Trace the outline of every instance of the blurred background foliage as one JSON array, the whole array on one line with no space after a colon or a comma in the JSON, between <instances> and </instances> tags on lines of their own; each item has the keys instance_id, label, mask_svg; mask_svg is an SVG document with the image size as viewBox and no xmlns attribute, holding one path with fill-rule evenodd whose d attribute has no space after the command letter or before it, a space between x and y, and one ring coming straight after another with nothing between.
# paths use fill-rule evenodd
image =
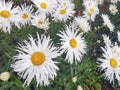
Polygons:
<instances>
[{"instance_id":1,"label":"blurred background foliage","mask_svg":"<svg viewBox=\"0 0 120 90\"><path fill-rule=\"evenodd\" d=\"M120 90L118 86L113 86L108 83L109 82L105 80L98 71L97 64L96 66L96 61L98 56L101 56L102 52L100 48L100 46L103 46L104 44L102 40L102 34L109 34L110 37L113 42L116 41L116 33L119 29L120 31L120 15L118 14L117 14L114 16L108 12L108 8L109 4L107 1L101 6L100 7L100 13L108 13L116 28L116 29L113 34L107 29L106 28L102 28L97 31L95 31L95 27L95 26L100 25L102 26L102 21L99 16L96 18L95 23L92 24L92 29L90 30L94 31L89 33L84 34L86 40L88 45L88 49L87 53L83 58L82 62L77 64L78 65L74 64L71 65L65 62L63 58L65 56L63 55L57 58L56 59L56 60L61 63L58 63L58 67L61 69L56 73L58 74L54 81L51 81L51 83L49 86L45 87L36 87L36 83L35 80L32 81L29 87L22 87L23 81L14 71L10 68L10 65L12 61L12 56L16 54L15 49L18 45L18 43L22 42L25 38L26 40L29 33L30 34L35 38L36 36L36 32L39 32L40 34L44 33L44 30L41 30L33 26L25 25L27 26L22 27L22 29L19 29L15 27L12 28L11 34L0 32L0 72L2 72L7 71L11 73L11 76L9 80L5 82L1 81L0 82L0 90L75 90L77 89L77 85L81 85L82 88L83 86L83 90L114 90L113 87L119 90ZM56 38L56 33L60 30L64 29L64 24L66 23L57 23L51 22L50 27L47 33L51 36L52 40L56 43L59 43L59 38ZM82 11L84 8L82 5L82 0L74 0L76 11L75 15L82 15ZM32 5L30 1L28 0L12 0L15 4L16 5L20 5L24 3L27 3L27 5ZM76 76L77 76L77 80L75 84L72 80L72 78ZM118 5L118 9L120 9L120 4L118 3L117 7ZM99 39L102 42L98 42ZM96 27L96 28L100 28L98 27Z\"/></svg>"}]
</instances>

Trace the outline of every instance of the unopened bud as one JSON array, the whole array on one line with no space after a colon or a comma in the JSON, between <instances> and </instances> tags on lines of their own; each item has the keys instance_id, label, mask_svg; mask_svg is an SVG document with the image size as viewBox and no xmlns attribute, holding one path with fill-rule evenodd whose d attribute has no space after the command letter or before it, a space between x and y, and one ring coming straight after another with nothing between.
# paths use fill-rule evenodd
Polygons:
<instances>
[{"instance_id":1,"label":"unopened bud","mask_svg":"<svg viewBox=\"0 0 120 90\"><path fill-rule=\"evenodd\" d=\"M0 74L0 79L4 81L8 81L8 80L10 77L10 73L8 72L4 72Z\"/></svg>"},{"instance_id":2,"label":"unopened bud","mask_svg":"<svg viewBox=\"0 0 120 90\"><path fill-rule=\"evenodd\" d=\"M79 84L77 87L77 90L83 90L83 89Z\"/></svg>"},{"instance_id":3,"label":"unopened bud","mask_svg":"<svg viewBox=\"0 0 120 90\"><path fill-rule=\"evenodd\" d=\"M77 79L77 76L76 76L72 78L72 82L75 83L76 83Z\"/></svg>"}]
</instances>

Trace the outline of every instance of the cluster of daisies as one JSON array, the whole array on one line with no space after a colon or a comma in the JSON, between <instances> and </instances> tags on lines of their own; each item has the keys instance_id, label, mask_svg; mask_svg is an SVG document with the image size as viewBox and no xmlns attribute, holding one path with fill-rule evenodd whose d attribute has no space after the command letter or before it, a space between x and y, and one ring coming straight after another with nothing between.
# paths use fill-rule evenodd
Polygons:
<instances>
[{"instance_id":1,"label":"cluster of daisies","mask_svg":"<svg viewBox=\"0 0 120 90\"><path fill-rule=\"evenodd\" d=\"M49 35L42 34L36 33L36 38L33 38L29 33L28 40L23 40L16 49L17 53L13 58L14 60L13 64L11 64L11 66L15 72L17 72L19 76L23 78L25 80L23 86L25 85L29 86L34 77L37 83L37 86L42 85L40 86L45 86L49 85L50 81L50 80L54 80L54 79L57 75L57 70L58 72L59 68L57 65L58 61L52 60L62 55L62 54L66 54L64 60L71 64L81 62L83 55L86 54L87 45L84 37L83 34L86 33L92 32L90 22L94 22L97 15L99 15L99 12L98 6L103 4L105 0L85 0L83 1L83 5L85 8L82 16L74 16L75 10L75 6L73 1L71 0L32 0L30 1L34 4L29 6L25 4L20 6L14 6L12 1L5 2L5 0L1 0L3 1L0 1L0 29L6 33L10 33L14 25L20 29L21 28L27 24L35 26L40 29L47 30L49 30L50 24L51 23L49 22L65 22L69 20L73 21L68 25L67 24L64 26L64 30L58 30L60 31L56 34L60 39L60 47L56 47L53 42ZM104 72L104 76L111 82L116 78L119 82L120 78L120 70L119 66L120 60L120 53L119 49L120 49L118 45L113 46L108 36L103 35L104 40L106 44L106 46L102 48L103 52L103 58L99 58L98 61L99 65L99 69ZM108 15L104 14L101 14L100 16L103 21L103 26L104 26L108 27L112 32L114 30L114 26L110 20ZM113 14L116 14L117 10L117 8L110 6L110 9ZM118 0L111 0L112 5L116 5L116 4ZM49 17L52 17L51 21ZM32 6L34 5L35 7Z\"/></svg>"},{"instance_id":2,"label":"cluster of daisies","mask_svg":"<svg viewBox=\"0 0 120 90\"><path fill-rule=\"evenodd\" d=\"M27 6L26 4L19 6L13 6L13 2L11 1L5 2L5 0L1 1L0 2L0 28L2 31L10 33L13 25L17 26L18 28L22 28L21 27L26 25L27 24L33 25L41 29L47 30L48 28L49 30L49 24L50 24L48 16L52 15L52 20L57 22L58 21L62 21L64 22L73 17L74 12L75 14L74 8L75 8L73 3L71 2L73 1L64 0L66 1L60 0L51 0L53 1L47 0L33 0L31 1L35 4L36 8L33 8L33 5L31 5ZM32 12L36 9L38 11L34 12Z\"/></svg>"}]
</instances>

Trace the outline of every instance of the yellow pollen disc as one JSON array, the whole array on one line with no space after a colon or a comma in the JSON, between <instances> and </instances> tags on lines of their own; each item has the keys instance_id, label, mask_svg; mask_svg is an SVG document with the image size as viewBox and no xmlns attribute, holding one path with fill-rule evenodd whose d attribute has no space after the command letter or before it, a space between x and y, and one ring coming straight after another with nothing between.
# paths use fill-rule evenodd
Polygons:
<instances>
[{"instance_id":1,"label":"yellow pollen disc","mask_svg":"<svg viewBox=\"0 0 120 90\"><path fill-rule=\"evenodd\" d=\"M77 42L73 37L70 41L70 45L72 48L76 48L77 44Z\"/></svg>"},{"instance_id":2,"label":"yellow pollen disc","mask_svg":"<svg viewBox=\"0 0 120 90\"><path fill-rule=\"evenodd\" d=\"M60 12L60 14L65 14L66 13L66 9L61 9Z\"/></svg>"},{"instance_id":3,"label":"yellow pollen disc","mask_svg":"<svg viewBox=\"0 0 120 90\"><path fill-rule=\"evenodd\" d=\"M26 13L25 12L22 16L23 19L27 19L28 18L28 14Z\"/></svg>"},{"instance_id":4,"label":"yellow pollen disc","mask_svg":"<svg viewBox=\"0 0 120 90\"><path fill-rule=\"evenodd\" d=\"M90 8L90 10L93 14L94 11L94 8Z\"/></svg>"},{"instance_id":5,"label":"yellow pollen disc","mask_svg":"<svg viewBox=\"0 0 120 90\"><path fill-rule=\"evenodd\" d=\"M110 64L112 68L117 68L118 67L118 63L116 59L115 58L111 58L110 60Z\"/></svg>"},{"instance_id":6,"label":"yellow pollen disc","mask_svg":"<svg viewBox=\"0 0 120 90\"><path fill-rule=\"evenodd\" d=\"M43 52L36 52L32 55L31 60L32 58L32 63L37 66L41 65L45 60L45 56Z\"/></svg>"},{"instance_id":7,"label":"yellow pollen disc","mask_svg":"<svg viewBox=\"0 0 120 90\"><path fill-rule=\"evenodd\" d=\"M115 10L113 7L112 9L113 13Z\"/></svg>"},{"instance_id":8,"label":"yellow pollen disc","mask_svg":"<svg viewBox=\"0 0 120 90\"><path fill-rule=\"evenodd\" d=\"M41 8L43 9L47 9L47 7L46 3L42 2L40 5Z\"/></svg>"},{"instance_id":9,"label":"yellow pollen disc","mask_svg":"<svg viewBox=\"0 0 120 90\"><path fill-rule=\"evenodd\" d=\"M38 24L41 25L43 24L43 21L39 21Z\"/></svg>"},{"instance_id":10,"label":"yellow pollen disc","mask_svg":"<svg viewBox=\"0 0 120 90\"><path fill-rule=\"evenodd\" d=\"M0 13L0 17L1 16L4 18L9 18L11 16L10 12L6 10L2 10Z\"/></svg>"}]
</instances>

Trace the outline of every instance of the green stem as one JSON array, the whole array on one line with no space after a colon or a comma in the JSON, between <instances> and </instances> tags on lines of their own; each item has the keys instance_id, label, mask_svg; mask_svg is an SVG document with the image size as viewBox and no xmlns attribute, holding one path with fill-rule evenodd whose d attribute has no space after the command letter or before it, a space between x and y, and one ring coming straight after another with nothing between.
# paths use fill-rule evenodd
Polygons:
<instances>
[{"instance_id":1,"label":"green stem","mask_svg":"<svg viewBox=\"0 0 120 90\"><path fill-rule=\"evenodd\" d=\"M21 86L22 86L23 83L19 80L12 74L11 73L11 78L12 76L15 80L16 81L17 81L16 85Z\"/></svg>"},{"instance_id":2,"label":"green stem","mask_svg":"<svg viewBox=\"0 0 120 90\"><path fill-rule=\"evenodd\" d=\"M60 86L64 85L62 84L60 84L60 82L54 80L52 81Z\"/></svg>"},{"instance_id":3,"label":"green stem","mask_svg":"<svg viewBox=\"0 0 120 90\"><path fill-rule=\"evenodd\" d=\"M70 67L71 77L73 77L73 68L71 64Z\"/></svg>"},{"instance_id":4,"label":"green stem","mask_svg":"<svg viewBox=\"0 0 120 90\"><path fill-rule=\"evenodd\" d=\"M9 57L8 62L6 66L8 72L11 62L10 60L11 59L11 56L7 53L5 53L8 57L8 59Z\"/></svg>"},{"instance_id":5,"label":"green stem","mask_svg":"<svg viewBox=\"0 0 120 90\"><path fill-rule=\"evenodd\" d=\"M91 37L92 36L99 30L105 27L106 26L101 26L97 28L91 33Z\"/></svg>"}]
</instances>

